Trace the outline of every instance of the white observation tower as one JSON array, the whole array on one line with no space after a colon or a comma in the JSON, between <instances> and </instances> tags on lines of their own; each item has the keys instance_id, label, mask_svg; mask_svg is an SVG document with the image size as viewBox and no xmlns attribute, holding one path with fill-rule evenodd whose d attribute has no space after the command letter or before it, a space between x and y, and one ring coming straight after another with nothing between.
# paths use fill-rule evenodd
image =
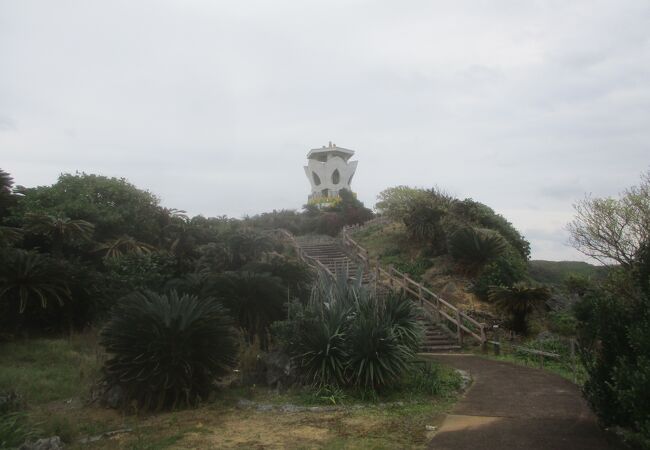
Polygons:
<instances>
[{"instance_id":1,"label":"white observation tower","mask_svg":"<svg viewBox=\"0 0 650 450\"><path fill-rule=\"evenodd\" d=\"M307 156L308 160L308 165L303 167L311 185L311 193L308 198L310 204L332 203L339 198L339 191L345 189L352 192L350 184L355 173L358 161L348 161L354 155L354 151L339 147L329 142L329 146L310 150Z\"/></svg>"}]
</instances>

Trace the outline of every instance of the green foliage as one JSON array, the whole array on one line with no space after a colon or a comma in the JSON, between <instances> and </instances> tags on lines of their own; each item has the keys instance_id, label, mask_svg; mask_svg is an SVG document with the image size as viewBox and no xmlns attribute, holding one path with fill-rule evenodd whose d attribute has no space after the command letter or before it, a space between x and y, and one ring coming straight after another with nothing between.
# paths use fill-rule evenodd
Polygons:
<instances>
[{"instance_id":1,"label":"green foliage","mask_svg":"<svg viewBox=\"0 0 650 450\"><path fill-rule=\"evenodd\" d=\"M13 215L21 219L27 213L46 214L54 216L64 216L75 220L80 219L94 224L96 240L102 242L123 234L131 236L138 240L153 244L152 238L160 234L160 226L158 222L159 210L157 198L149 192L138 189L124 179L79 173L75 174L62 174L55 185L24 189Z\"/></svg>"},{"instance_id":2,"label":"green foliage","mask_svg":"<svg viewBox=\"0 0 650 450\"><path fill-rule=\"evenodd\" d=\"M0 300L3 304L1 309L8 311L15 308L22 314L30 303L39 303L42 308L46 308L49 302L55 301L62 304L65 299L70 297L70 292L59 265L51 259L35 253L21 250L16 250L5 254L1 262L0 279Z\"/></svg>"},{"instance_id":3,"label":"green foliage","mask_svg":"<svg viewBox=\"0 0 650 450\"><path fill-rule=\"evenodd\" d=\"M13 189L14 181L10 174L0 168L0 218L5 218L7 211L7 209L15 204L16 198L13 194Z\"/></svg>"},{"instance_id":4,"label":"green foliage","mask_svg":"<svg viewBox=\"0 0 650 450\"><path fill-rule=\"evenodd\" d=\"M22 240L23 236L23 230L19 228L4 226L0 225L0 248L4 247L8 247L16 244Z\"/></svg>"},{"instance_id":5,"label":"green foliage","mask_svg":"<svg viewBox=\"0 0 650 450\"><path fill-rule=\"evenodd\" d=\"M55 256L62 257L64 245L72 245L79 241L87 241L91 239L94 231L94 225L84 220L72 220L68 217L56 216L40 213L29 213L24 216L25 224L24 229L28 233L45 236L51 242L52 252Z\"/></svg>"},{"instance_id":6,"label":"green foliage","mask_svg":"<svg viewBox=\"0 0 650 450\"><path fill-rule=\"evenodd\" d=\"M165 283L169 279L174 277L175 274L173 257L168 254L160 252L154 252L142 253L132 252L114 256L110 258L106 258L103 263L107 271L107 277L113 283L112 288L125 294L134 290L140 290L144 289L153 290L159 290Z\"/></svg>"},{"instance_id":7,"label":"green foliage","mask_svg":"<svg viewBox=\"0 0 650 450\"><path fill-rule=\"evenodd\" d=\"M445 232L442 224L442 220L446 213L445 210L435 205L430 205L429 202L418 202L410 207L403 219L407 229L412 238L421 241L432 241L435 247L444 242L445 238Z\"/></svg>"},{"instance_id":8,"label":"green foliage","mask_svg":"<svg viewBox=\"0 0 650 450\"><path fill-rule=\"evenodd\" d=\"M269 344L268 338L271 324L276 321L285 318L287 295L287 290L281 279L266 273L244 272L229 272L213 278L207 292L222 300L224 304L231 312L240 327L244 329L249 341L252 342L257 339L263 349L267 349Z\"/></svg>"},{"instance_id":9,"label":"green foliage","mask_svg":"<svg viewBox=\"0 0 650 450\"><path fill-rule=\"evenodd\" d=\"M489 207L483 204L470 199L461 200L454 201L450 209L450 214L458 220L471 224L479 228L486 228L498 232L517 252L523 259L528 259L530 255L530 245L518 231L502 216L496 213Z\"/></svg>"},{"instance_id":10,"label":"green foliage","mask_svg":"<svg viewBox=\"0 0 650 450\"><path fill-rule=\"evenodd\" d=\"M484 277L475 284L483 297L487 295L488 278L508 285L525 278L526 266L521 263L526 261L530 254L530 245L516 229L503 217L487 206L471 199L458 200L438 189L426 190L400 186L382 191L377 208L388 217L405 223L411 246L416 245L431 256L450 255L458 264L459 269L469 275ZM479 271L482 267L491 265L487 270Z\"/></svg>"},{"instance_id":11,"label":"green foliage","mask_svg":"<svg viewBox=\"0 0 650 450\"><path fill-rule=\"evenodd\" d=\"M258 215L244 219L244 225L266 230L283 228L296 235L315 233L336 236L345 225L351 225L363 223L373 217L372 211L364 206L352 193L346 190L339 191L340 201L322 208L312 204L305 204L303 213L287 210L275 211Z\"/></svg>"},{"instance_id":12,"label":"green foliage","mask_svg":"<svg viewBox=\"0 0 650 450\"><path fill-rule=\"evenodd\" d=\"M354 386L359 389L377 390L396 384L407 369L407 365L412 361L420 339L421 330L417 321L417 307L408 300L397 297L378 297L364 287L347 285L344 279L335 284L323 277L313 292L310 302L304 306L299 303L292 304L290 310L291 318L275 326L275 330L289 353L296 359L306 381L316 385Z\"/></svg>"},{"instance_id":13,"label":"green foliage","mask_svg":"<svg viewBox=\"0 0 650 450\"><path fill-rule=\"evenodd\" d=\"M85 397L96 380L101 364L98 357L95 335L89 331L85 333L69 335L65 338L53 339L38 338L26 340L22 339L3 343L0 347L0 359L2 366L0 373L0 392L14 391L22 401L17 405L31 407L40 404L66 400L76 396ZM15 407L6 412L19 409Z\"/></svg>"},{"instance_id":14,"label":"green foliage","mask_svg":"<svg viewBox=\"0 0 650 450\"><path fill-rule=\"evenodd\" d=\"M109 321L101 333L100 342L111 356L104 365L104 378L109 386L120 386L126 391L125 402L135 401L143 409L156 409L195 404L208 394L216 377L224 375L234 366L237 350L237 336L232 320L222 305L210 298L201 299L188 295L180 296L173 291L164 296L150 292L135 293L123 299L114 310Z\"/></svg>"},{"instance_id":15,"label":"green foliage","mask_svg":"<svg viewBox=\"0 0 650 450\"><path fill-rule=\"evenodd\" d=\"M587 198L576 206L577 217L569 226L573 245L579 250L603 262L615 261L621 265L609 269L607 280L600 285L585 289L581 299L575 306L582 360L589 376L584 388L585 395L604 424L624 427L630 443L642 448L650 448L650 410L647 405L650 400L650 243L648 239L648 225L650 217L650 171L643 176L641 185L629 189L618 199L595 199Z\"/></svg>"},{"instance_id":16,"label":"green foliage","mask_svg":"<svg viewBox=\"0 0 650 450\"><path fill-rule=\"evenodd\" d=\"M379 213L395 221L401 221L408 213L411 205L424 201L428 198L427 192L421 189L417 189L402 185L383 190L378 196L378 201L375 206Z\"/></svg>"},{"instance_id":17,"label":"green foliage","mask_svg":"<svg viewBox=\"0 0 650 450\"><path fill-rule=\"evenodd\" d=\"M457 392L461 387L462 382L458 374L450 368L446 368L436 363L429 362L425 362L409 369L402 380L400 388L412 394L424 394L434 396L450 396Z\"/></svg>"},{"instance_id":18,"label":"green foliage","mask_svg":"<svg viewBox=\"0 0 650 450\"><path fill-rule=\"evenodd\" d=\"M548 314L548 324L549 330L564 336L575 336L577 329L577 320L571 312L563 311L556 311Z\"/></svg>"},{"instance_id":19,"label":"green foliage","mask_svg":"<svg viewBox=\"0 0 650 450\"><path fill-rule=\"evenodd\" d=\"M481 229L470 227L459 227L450 236L448 245L449 253L455 261L459 262L469 274L477 271L490 261L492 261L505 254L508 248L508 243L498 232L488 229Z\"/></svg>"},{"instance_id":20,"label":"green foliage","mask_svg":"<svg viewBox=\"0 0 650 450\"><path fill-rule=\"evenodd\" d=\"M483 300L487 300L488 296L488 292L491 286L511 286L515 283L525 281L527 277L527 269L526 262L513 251L507 251L505 254L486 264L481 270L473 282L471 291Z\"/></svg>"},{"instance_id":21,"label":"green foliage","mask_svg":"<svg viewBox=\"0 0 650 450\"><path fill-rule=\"evenodd\" d=\"M597 266L581 261L555 261L533 260L528 263L530 276L536 282L559 287L566 287L568 277L577 277L584 280L588 283L592 280L602 280L606 276L607 268L603 266Z\"/></svg>"},{"instance_id":22,"label":"green foliage","mask_svg":"<svg viewBox=\"0 0 650 450\"><path fill-rule=\"evenodd\" d=\"M513 331L524 334L528 332L528 316L534 311L542 307L545 301L550 298L550 292L548 288L544 287L534 287L521 283L517 283L511 287L495 286L490 288L488 294L488 299L492 302L502 311L510 317L510 321L509 325Z\"/></svg>"},{"instance_id":23,"label":"green foliage","mask_svg":"<svg viewBox=\"0 0 650 450\"><path fill-rule=\"evenodd\" d=\"M12 412L14 413L0 414L0 448L5 449L18 448L26 441L34 437L36 433L31 427L29 423L27 414L23 412Z\"/></svg>"},{"instance_id":24,"label":"green foliage","mask_svg":"<svg viewBox=\"0 0 650 450\"><path fill-rule=\"evenodd\" d=\"M576 217L567 227L571 237L571 244L580 252L605 264L615 263L628 267L633 266L642 247L647 244L649 238L650 210L650 170L641 176L641 183L637 186L633 186L624 191L619 198L592 198L588 196L583 200L575 204Z\"/></svg>"},{"instance_id":25,"label":"green foliage","mask_svg":"<svg viewBox=\"0 0 650 450\"><path fill-rule=\"evenodd\" d=\"M102 243L96 247L96 251L103 253L103 256L108 259L113 258L117 258L126 255L134 254L135 255L143 255L148 254L155 250L155 247L146 243L139 241L132 237L127 235L123 235Z\"/></svg>"},{"instance_id":26,"label":"green foliage","mask_svg":"<svg viewBox=\"0 0 650 450\"><path fill-rule=\"evenodd\" d=\"M650 288L645 270L650 264L650 260L642 247L633 266L612 271L604 287L590 289L575 307L575 314L579 322L578 329L581 348L581 358L587 370L588 378L584 388L585 395L596 412L605 423L618 425L628 429L627 436L630 441L642 446L650 444L650 414L647 407L650 396Z\"/></svg>"}]
</instances>

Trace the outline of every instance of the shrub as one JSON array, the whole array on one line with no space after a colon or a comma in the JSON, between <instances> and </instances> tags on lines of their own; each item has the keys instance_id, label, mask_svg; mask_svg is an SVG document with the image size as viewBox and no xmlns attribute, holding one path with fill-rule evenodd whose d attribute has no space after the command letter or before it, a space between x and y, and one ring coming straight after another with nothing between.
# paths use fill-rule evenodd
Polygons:
<instances>
[{"instance_id":1,"label":"shrub","mask_svg":"<svg viewBox=\"0 0 650 450\"><path fill-rule=\"evenodd\" d=\"M493 286L489 291L488 297L491 302L494 302L499 309L509 316L509 326L513 331L524 334L528 333L528 317L532 312L541 307L550 296L550 291L545 287L539 287L529 286L522 283L518 283L511 287Z\"/></svg>"},{"instance_id":2,"label":"shrub","mask_svg":"<svg viewBox=\"0 0 650 450\"><path fill-rule=\"evenodd\" d=\"M513 225L502 216L498 214L491 208L479 202L469 199L455 200L450 209L450 213L459 220L471 223L478 227L490 229L499 233L517 252L525 261L530 257L530 245L518 231L513 226Z\"/></svg>"},{"instance_id":3,"label":"shrub","mask_svg":"<svg viewBox=\"0 0 650 450\"><path fill-rule=\"evenodd\" d=\"M487 301L489 288L492 286L511 286L518 282L524 281L527 277L527 266L525 260L513 251L507 251L505 254L486 264L481 270L472 284L472 292L482 299Z\"/></svg>"},{"instance_id":4,"label":"shrub","mask_svg":"<svg viewBox=\"0 0 650 450\"><path fill-rule=\"evenodd\" d=\"M412 359L419 343L421 330L417 321L417 306L409 300L396 296L378 297L365 287L348 285L343 279L335 283L323 277L315 288L308 304L304 306L296 302L290 306L291 319L275 325L274 329L287 350L296 362L306 382L319 386L353 386L362 390L376 390L396 384Z\"/></svg>"},{"instance_id":5,"label":"shrub","mask_svg":"<svg viewBox=\"0 0 650 450\"><path fill-rule=\"evenodd\" d=\"M627 429L626 438L640 448L648 448L650 444L650 412L647 407L650 396L650 295L647 282L640 273L632 274L621 271L609 280L604 289L591 289L574 308L577 320L581 359L586 369L588 378L584 386L585 396L595 411L606 425L617 425Z\"/></svg>"},{"instance_id":6,"label":"shrub","mask_svg":"<svg viewBox=\"0 0 650 450\"><path fill-rule=\"evenodd\" d=\"M496 259L507 251L508 247L507 241L497 232L492 230L467 227L461 227L451 234L448 244L449 253L456 262L460 263L467 272L474 273L488 262Z\"/></svg>"},{"instance_id":7,"label":"shrub","mask_svg":"<svg viewBox=\"0 0 650 450\"><path fill-rule=\"evenodd\" d=\"M104 366L104 379L109 386L119 386L125 392L124 403L134 401L144 409L156 409L195 404L209 393L216 377L226 374L234 366L237 352L237 334L232 321L221 304L210 298L201 299L187 295L180 296L173 291L164 296L148 291L127 296L118 304L100 335L100 342L111 356Z\"/></svg>"}]
</instances>

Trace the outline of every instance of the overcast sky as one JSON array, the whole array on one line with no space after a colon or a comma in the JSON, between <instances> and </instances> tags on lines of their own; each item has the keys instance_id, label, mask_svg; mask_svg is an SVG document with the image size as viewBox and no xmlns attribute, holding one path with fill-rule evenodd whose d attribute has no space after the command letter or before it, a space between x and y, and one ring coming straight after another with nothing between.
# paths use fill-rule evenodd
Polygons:
<instances>
[{"instance_id":1,"label":"overcast sky","mask_svg":"<svg viewBox=\"0 0 650 450\"><path fill-rule=\"evenodd\" d=\"M572 217L572 204L588 193L599 196L614 195L638 181L640 173L650 167L650 0L574 1L399 1L192 1L62 1L0 0L0 167L10 172L18 184L29 186L54 183L59 173L81 171L124 177L159 196L164 205L184 209L193 214L239 216L284 208L296 209L306 202L310 187L302 168L308 150L332 142L355 151L359 165L352 187L369 207L383 188L402 184L424 187L436 185L460 197L484 202L509 219L531 241L534 259L582 259L566 243L565 225Z\"/></svg>"}]
</instances>

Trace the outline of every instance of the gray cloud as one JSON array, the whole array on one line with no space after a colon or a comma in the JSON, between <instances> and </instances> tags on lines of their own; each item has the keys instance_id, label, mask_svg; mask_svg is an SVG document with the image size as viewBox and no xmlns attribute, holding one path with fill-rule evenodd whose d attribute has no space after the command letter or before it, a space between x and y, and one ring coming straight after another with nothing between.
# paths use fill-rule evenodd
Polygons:
<instances>
[{"instance_id":1,"label":"gray cloud","mask_svg":"<svg viewBox=\"0 0 650 450\"><path fill-rule=\"evenodd\" d=\"M362 200L373 205L378 192L391 185L440 186L458 195L488 203L524 231L529 230L535 257L563 259L576 256L564 243L561 225L572 218L571 204L586 192L612 196L634 182L650 163L650 32L650 4L644 0L552 2L489 1L396 3L385 1L232 2L184 1L105 2L0 0L0 111L0 158L21 185L52 183L60 172L81 170L121 176L160 195L164 204L208 215L228 214L237 216L282 208L300 208L310 190L302 169L307 151L330 140L357 151L359 166L353 185ZM547 230L548 236L537 235L535 229Z\"/></svg>"}]
</instances>

